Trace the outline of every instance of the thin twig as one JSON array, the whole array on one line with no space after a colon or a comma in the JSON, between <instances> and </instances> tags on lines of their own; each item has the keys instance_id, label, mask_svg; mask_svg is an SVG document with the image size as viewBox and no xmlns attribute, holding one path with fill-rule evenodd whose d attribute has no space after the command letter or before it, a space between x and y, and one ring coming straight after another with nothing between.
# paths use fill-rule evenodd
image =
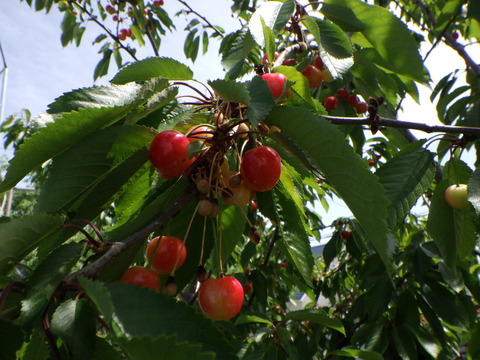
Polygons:
<instances>
[{"instance_id":1,"label":"thin twig","mask_svg":"<svg viewBox=\"0 0 480 360\"><path fill-rule=\"evenodd\" d=\"M115 35L104 25L99 21L98 22L97 18L82 5L77 2L76 0L72 0L73 3L91 18L89 19L93 21L100 27L123 49L136 61L138 61L138 60L132 50L125 46L116 35Z\"/></svg>"},{"instance_id":2,"label":"thin twig","mask_svg":"<svg viewBox=\"0 0 480 360\"><path fill-rule=\"evenodd\" d=\"M213 25L203 16L201 15L190 7L186 2L182 0L178 0L181 4L188 8L190 12L194 14L203 20L207 25L207 27L211 28L212 29L222 38L224 38L224 35Z\"/></svg>"},{"instance_id":3,"label":"thin twig","mask_svg":"<svg viewBox=\"0 0 480 360\"><path fill-rule=\"evenodd\" d=\"M450 126L452 125L428 125L423 123L419 123L385 118L379 116L378 121L379 126L399 128L402 129L409 129L422 131L428 133L447 133L471 135L480 138L480 127ZM343 117L327 116L320 116L334 124L343 125L370 125L368 118Z\"/></svg>"},{"instance_id":4,"label":"thin twig","mask_svg":"<svg viewBox=\"0 0 480 360\"><path fill-rule=\"evenodd\" d=\"M194 197L196 193L189 191L187 191L170 207L157 218L153 221L141 229L126 238L120 242L114 242L104 255L94 262L86 266L80 270L67 276L64 280L67 283L74 282L80 275L88 278L95 278L104 267L114 259L118 257L122 253L132 246L142 241L151 233L163 227L166 223L186 206Z\"/></svg>"}]
</instances>

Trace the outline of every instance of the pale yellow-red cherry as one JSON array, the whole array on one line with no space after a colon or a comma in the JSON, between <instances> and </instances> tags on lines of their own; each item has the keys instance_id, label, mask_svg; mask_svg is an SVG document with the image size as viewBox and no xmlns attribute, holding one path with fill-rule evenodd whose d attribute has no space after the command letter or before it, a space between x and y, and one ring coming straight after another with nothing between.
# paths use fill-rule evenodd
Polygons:
<instances>
[{"instance_id":1,"label":"pale yellow-red cherry","mask_svg":"<svg viewBox=\"0 0 480 360\"><path fill-rule=\"evenodd\" d=\"M452 185L447 188L445 192L445 200L452 208L459 209L466 207L468 204L468 199L467 194L468 186L465 184L460 184L458 185Z\"/></svg>"}]
</instances>

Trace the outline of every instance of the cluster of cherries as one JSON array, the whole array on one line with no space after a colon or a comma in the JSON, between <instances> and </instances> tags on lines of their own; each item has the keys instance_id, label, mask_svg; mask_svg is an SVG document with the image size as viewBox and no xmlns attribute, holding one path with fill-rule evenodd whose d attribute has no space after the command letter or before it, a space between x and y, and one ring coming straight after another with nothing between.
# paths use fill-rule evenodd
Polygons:
<instances>
[{"instance_id":1,"label":"cluster of cherries","mask_svg":"<svg viewBox=\"0 0 480 360\"><path fill-rule=\"evenodd\" d=\"M111 0L112 5L110 4L106 5L105 10L108 14L112 15L112 20L116 22L123 21L119 17L119 11L113 6L119 1L115 0ZM119 40L123 41L132 36L132 32L131 29L126 28L119 30L117 36ZM152 6L159 7L164 5L164 0L154 0ZM128 11L129 16L133 18L133 10L130 8ZM146 17L148 14L148 10L143 8L143 13Z\"/></svg>"},{"instance_id":2,"label":"cluster of cherries","mask_svg":"<svg viewBox=\"0 0 480 360\"><path fill-rule=\"evenodd\" d=\"M324 106L327 110L331 111L338 107L340 100L338 99L343 99L349 103L355 110L357 114L363 114L367 112L368 108L368 104L364 102L359 100L358 96L350 93L345 89L341 88L336 90L337 96L331 96L327 97L324 101Z\"/></svg>"},{"instance_id":3,"label":"cluster of cherries","mask_svg":"<svg viewBox=\"0 0 480 360\"><path fill-rule=\"evenodd\" d=\"M281 158L273 148L260 144L258 139L253 140L255 146L238 155L238 161L233 172L226 156L229 151L236 148L235 141L259 133L243 120L223 121L223 115L217 112L214 116L215 125L205 124L192 127L186 134L173 130L164 131L155 136L150 146L149 157L151 163L163 178L171 179L183 176L191 180L195 185L199 199L196 212L205 217L216 217L219 212L219 200L226 206L233 205L243 207L251 203L256 192L268 191L274 188L281 176ZM178 292L173 274L185 261L186 253L185 240L168 236L154 238L147 246L146 255L147 267L135 266L128 269L120 279L125 282L135 284L172 295ZM198 299L200 308L205 315L214 320L227 320L238 314L243 304L245 290L241 283L234 277L224 275L221 270L219 278L209 278L200 258L197 276L200 286L198 290ZM258 243L260 236L255 227L249 221L251 242ZM168 274L168 278L162 285L160 278L160 274ZM194 155L189 157L189 150L196 149L200 144L200 150L194 150ZM251 144L249 139L246 145Z\"/></svg>"}]
</instances>

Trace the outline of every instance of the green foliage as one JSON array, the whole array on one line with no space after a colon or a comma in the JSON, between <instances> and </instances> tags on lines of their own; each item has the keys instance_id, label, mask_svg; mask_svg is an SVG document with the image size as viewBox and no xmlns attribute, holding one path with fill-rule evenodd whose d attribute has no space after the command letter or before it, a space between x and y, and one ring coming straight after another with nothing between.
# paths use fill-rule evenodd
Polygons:
<instances>
[{"instance_id":1,"label":"green foliage","mask_svg":"<svg viewBox=\"0 0 480 360\"><path fill-rule=\"evenodd\" d=\"M0 185L7 206L7 190L16 189L11 215L0 218L0 359L228 359L430 359L479 358L480 348L480 295L478 243L479 177L475 157L480 99L479 69L470 61L463 40L473 42L480 40L480 9L474 1L424 1L422 7L408 1L376 1L374 6L358 0L331 0L302 6L294 1L233 1L232 12L240 27L228 34L185 2L179 15L186 17L184 51L187 58L194 61L206 53L213 42L220 41L219 58L226 72L204 85L196 82L192 69L174 59L158 56L164 34L175 29L172 15L156 2L25 0L33 9L49 11L56 5L63 14L61 44L79 44L87 27L102 24L94 44L100 45L100 61L93 71L95 79L108 73L112 56L120 70L107 85L72 90L55 99L48 107L51 122L38 124L27 111L11 116L2 124L6 147L13 146L15 151ZM174 274L161 274L160 283L174 296L118 281L129 266L151 266L144 253L147 240L164 235L183 238L188 258ZM162 179L149 162L149 144L158 132L174 129L183 133L198 125L208 125L188 150L196 159L180 178ZM412 135L394 128L414 125L398 120L384 128L382 120L396 112L406 96L419 100L418 84L429 84L439 120L450 127L426 128L463 136L443 135L435 152L432 140L414 141ZM213 322L205 317L197 301L199 268L210 277L233 276L243 285L245 296L241 312L229 320ZM258 145L270 146L280 154L282 172L274 189L254 194L249 189L241 207L229 204L246 181L237 176L244 152ZM467 62L466 83L458 87L464 72L454 71L432 85L419 48L436 45L439 40L456 49ZM323 108L326 97L339 96L339 88L370 104L365 122L343 97L334 111ZM468 207L453 210L445 201L445 188L456 183L468 184ZM280 72L289 79L280 99L275 101L268 84L259 76L266 72ZM322 59L323 83L312 90L302 70ZM332 224L325 224L318 208L331 209L342 200L352 213L341 214ZM219 207L217 216L198 215L199 199ZM14 187L30 178L37 189L24 196ZM151 46L153 56L138 60L136 46ZM133 32L129 41L119 38L123 25ZM321 254L311 249L313 239L322 241ZM114 15L121 19L112 31L107 25ZM409 30L419 25L427 31L420 34ZM270 176L268 163L260 177ZM458 41L452 41L453 31L461 33ZM174 277L176 289L167 287Z\"/></svg>"}]
</instances>

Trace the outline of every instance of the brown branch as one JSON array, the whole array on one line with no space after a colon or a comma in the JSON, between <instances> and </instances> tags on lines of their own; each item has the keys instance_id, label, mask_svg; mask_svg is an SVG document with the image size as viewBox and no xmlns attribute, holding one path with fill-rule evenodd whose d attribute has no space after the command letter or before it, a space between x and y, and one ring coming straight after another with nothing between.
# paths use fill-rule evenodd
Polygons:
<instances>
[{"instance_id":1,"label":"brown branch","mask_svg":"<svg viewBox=\"0 0 480 360\"><path fill-rule=\"evenodd\" d=\"M155 56L160 57L159 52L152 35L148 27L148 23L147 26L145 28L146 34L153 49Z\"/></svg>"},{"instance_id":2,"label":"brown branch","mask_svg":"<svg viewBox=\"0 0 480 360\"><path fill-rule=\"evenodd\" d=\"M449 34L445 32L443 35L446 44L456 51L459 55L459 56L463 58L467 66L471 68L475 72L476 76L480 78L480 65L475 62L465 50L465 46L459 43ZM425 4L420 0L413 0L415 4L419 6L424 14L429 20L433 26L436 26L437 22L435 18L431 12Z\"/></svg>"},{"instance_id":3,"label":"brown branch","mask_svg":"<svg viewBox=\"0 0 480 360\"><path fill-rule=\"evenodd\" d=\"M64 281L67 283L73 283L80 275L88 278L95 278L104 267L114 259L118 257L122 253L132 246L144 240L151 233L165 226L168 221L176 215L192 200L196 193L187 190L176 202L153 221L141 229L119 242L114 242L104 255L94 262L86 266L80 270L65 277Z\"/></svg>"},{"instance_id":4,"label":"brown branch","mask_svg":"<svg viewBox=\"0 0 480 360\"><path fill-rule=\"evenodd\" d=\"M378 126L391 127L403 129L419 130L428 133L434 133L436 132L441 133L462 134L471 135L477 138L480 138L480 127L450 126L452 125L428 125L423 123L419 123L378 117ZM334 124L343 125L370 125L369 119L365 117L363 118L355 118L328 116L320 116Z\"/></svg>"},{"instance_id":5,"label":"brown branch","mask_svg":"<svg viewBox=\"0 0 480 360\"><path fill-rule=\"evenodd\" d=\"M224 38L224 35L213 25L203 16L201 15L190 7L186 2L182 0L178 0L181 4L188 8L190 12L194 14L204 21L207 25L207 27L212 29L222 38Z\"/></svg>"}]
</instances>

